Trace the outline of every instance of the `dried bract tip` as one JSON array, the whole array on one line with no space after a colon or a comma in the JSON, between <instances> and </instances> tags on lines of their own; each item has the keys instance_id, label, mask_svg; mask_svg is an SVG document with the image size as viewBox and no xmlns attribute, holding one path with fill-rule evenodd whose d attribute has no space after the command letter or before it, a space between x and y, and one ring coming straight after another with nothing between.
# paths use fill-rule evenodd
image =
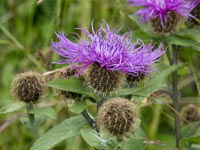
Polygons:
<instances>
[{"instance_id":1,"label":"dried bract tip","mask_svg":"<svg viewBox=\"0 0 200 150\"><path fill-rule=\"evenodd\" d=\"M184 124L188 124L196 121L200 121L200 110L194 105L192 104L190 104L184 107L183 108L181 112Z\"/></svg>"},{"instance_id":2,"label":"dried bract tip","mask_svg":"<svg viewBox=\"0 0 200 150\"><path fill-rule=\"evenodd\" d=\"M97 125L99 129L101 134L104 135L105 132L107 132L112 135L120 137L126 137L130 132L134 132L139 126L140 122L140 115L139 111L135 105L135 104L126 99L122 98L114 98L106 101L100 108L98 112L96 120L97 120Z\"/></svg>"},{"instance_id":3,"label":"dried bract tip","mask_svg":"<svg viewBox=\"0 0 200 150\"><path fill-rule=\"evenodd\" d=\"M28 103L31 102L35 102L40 99L40 98L43 94L45 90L45 86L43 84L44 82L41 74L35 72L29 71L31 72L27 72L16 75L11 84L11 91L12 95L21 101Z\"/></svg>"},{"instance_id":4,"label":"dried bract tip","mask_svg":"<svg viewBox=\"0 0 200 150\"><path fill-rule=\"evenodd\" d=\"M94 64L90 65L86 71L86 75L85 79L88 86L91 90L97 94L104 95L108 95L113 91L117 89L121 86L123 85L123 81L125 80L125 76L122 72L118 71L106 70L106 68L104 67L100 67L100 65L96 63L92 63Z\"/></svg>"}]
</instances>

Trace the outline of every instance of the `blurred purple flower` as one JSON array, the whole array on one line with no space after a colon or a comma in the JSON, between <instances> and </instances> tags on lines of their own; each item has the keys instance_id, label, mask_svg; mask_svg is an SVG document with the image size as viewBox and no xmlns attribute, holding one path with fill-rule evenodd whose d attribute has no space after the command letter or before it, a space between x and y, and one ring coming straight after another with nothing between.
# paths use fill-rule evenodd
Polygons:
<instances>
[{"instance_id":1,"label":"blurred purple flower","mask_svg":"<svg viewBox=\"0 0 200 150\"><path fill-rule=\"evenodd\" d=\"M135 13L141 16L140 20L143 22L147 22L151 20L159 17L163 28L166 21L167 23L167 14L171 12L173 12L185 18L192 17L190 13L191 11L194 7L194 3L188 0L128 0L129 4L135 6L140 6L144 7L142 8L138 11Z\"/></svg>"},{"instance_id":2,"label":"blurred purple flower","mask_svg":"<svg viewBox=\"0 0 200 150\"><path fill-rule=\"evenodd\" d=\"M63 60L56 63L61 64L66 64L70 63L73 67L77 67L77 69L80 69L79 74L84 70L90 65L94 63L99 63L100 67L104 67L108 70L118 70L131 75L136 75L140 72L145 74L153 70L153 65L165 51L163 49L161 45L153 51L154 47L150 44L146 45L140 40L138 40L134 43L131 42L132 38L130 33L126 33L122 35L119 35L118 32L114 32L110 30L109 25L105 23L106 27L105 29L101 24L99 29L95 32L92 26L92 33L89 33L89 31L84 29L79 29L86 35L87 39L82 39L76 43L71 42L64 34L56 34L60 42L52 42L51 47L56 53L63 57Z\"/></svg>"}]
</instances>

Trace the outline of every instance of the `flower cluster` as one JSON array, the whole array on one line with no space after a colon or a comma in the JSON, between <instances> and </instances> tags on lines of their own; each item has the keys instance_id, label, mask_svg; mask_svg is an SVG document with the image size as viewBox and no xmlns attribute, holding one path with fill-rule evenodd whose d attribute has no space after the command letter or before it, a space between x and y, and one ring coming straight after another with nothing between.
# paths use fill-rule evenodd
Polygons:
<instances>
[{"instance_id":1,"label":"flower cluster","mask_svg":"<svg viewBox=\"0 0 200 150\"><path fill-rule=\"evenodd\" d=\"M187 0L128 0L129 4L135 6L140 6L144 7L135 13L141 16L140 20L143 22L150 22L152 26L154 31L160 34L166 34L175 31L182 18L188 18L192 16L190 13L193 7L194 7L194 3L191 2Z\"/></svg>"}]
</instances>

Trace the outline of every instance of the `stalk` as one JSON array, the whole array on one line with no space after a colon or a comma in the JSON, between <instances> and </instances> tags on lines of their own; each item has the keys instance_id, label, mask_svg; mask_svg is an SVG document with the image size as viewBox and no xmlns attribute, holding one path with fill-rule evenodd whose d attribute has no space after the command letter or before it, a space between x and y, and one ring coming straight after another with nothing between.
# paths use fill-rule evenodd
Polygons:
<instances>
[{"instance_id":1,"label":"stalk","mask_svg":"<svg viewBox=\"0 0 200 150\"><path fill-rule=\"evenodd\" d=\"M26 103L26 108L29 120L31 127L31 129L33 133L35 139L36 139L40 136L38 136L38 131L35 124L35 115L33 114L28 113L32 110L33 110L33 104L31 101L30 103Z\"/></svg>"},{"instance_id":2,"label":"stalk","mask_svg":"<svg viewBox=\"0 0 200 150\"><path fill-rule=\"evenodd\" d=\"M91 116L85 108L81 113L91 127L97 131L96 123L92 118Z\"/></svg>"},{"instance_id":3,"label":"stalk","mask_svg":"<svg viewBox=\"0 0 200 150\"><path fill-rule=\"evenodd\" d=\"M177 71L174 71L172 74L172 92L173 106L176 112L179 112L178 96L177 80ZM176 137L176 147L179 148L179 142L181 138L180 125L180 117L178 113L174 113L175 120L174 122ZM178 59L178 55L179 47L175 45L173 45L173 55L172 62L173 60L173 65L177 65Z\"/></svg>"}]
</instances>

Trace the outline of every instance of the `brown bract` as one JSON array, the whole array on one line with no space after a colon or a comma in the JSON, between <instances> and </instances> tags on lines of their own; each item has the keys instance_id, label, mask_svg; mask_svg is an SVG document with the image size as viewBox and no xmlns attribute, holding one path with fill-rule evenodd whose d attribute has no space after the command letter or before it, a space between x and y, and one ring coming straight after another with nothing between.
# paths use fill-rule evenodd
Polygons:
<instances>
[{"instance_id":1,"label":"brown bract","mask_svg":"<svg viewBox=\"0 0 200 150\"><path fill-rule=\"evenodd\" d=\"M30 102L35 102L40 99L40 98L43 94L45 90L44 82L41 74L35 72L29 71L31 72L27 72L16 75L11 84L11 91L12 95L21 101L23 101L27 103Z\"/></svg>"},{"instance_id":2,"label":"brown bract","mask_svg":"<svg viewBox=\"0 0 200 150\"><path fill-rule=\"evenodd\" d=\"M105 132L107 131L112 135L120 137L127 136L128 133L133 132L137 129L140 123L140 116L139 111L135 105L135 104L126 99L122 98L114 98L106 101L100 108L98 112L96 120L97 120L97 125L100 131L101 132Z\"/></svg>"},{"instance_id":3,"label":"brown bract","mask_svg":"<svg viewBox=\"0 0 200 150\"><path fill-rule=\"evenodd\" d=\"M168 35L176 31L177 27L179 26L180 22L182 19L182 17L174 12L175 11L170 11L166 16L166 20L167 21L163 20L164 26L163 28L160 17L155 18L151 20L151 26L154 32L161 35Z\"/></svg>"},{"instance_id":4,"label":"brown bract","mask_svg":"<svg viewBox=\"0 0 200 150\"><path fill-rule=\"evenodd\" d=\"M194 105L192 104L188 104L190 105L185 106L182 110L181 112L184 124L188 124L196 121L200 121L200 109Z\"/></svg>"},{"instance_id":5,"label":"brown bract","mask_svg":"<svg viewBox=\"0 0 200 150\"><path fill-rule=\"evenodd\" d=\"M121 86L122 86L125 79L125 76L122 72L118 71L110 71L108 70L104 67L100 67L100 65L96 63L92 63L94 64L90 65L86 71L85 76L86 83L89 88L94 92L99 95L108 95L112 92L117 89Z\"/></svg>"}]
</instances>

